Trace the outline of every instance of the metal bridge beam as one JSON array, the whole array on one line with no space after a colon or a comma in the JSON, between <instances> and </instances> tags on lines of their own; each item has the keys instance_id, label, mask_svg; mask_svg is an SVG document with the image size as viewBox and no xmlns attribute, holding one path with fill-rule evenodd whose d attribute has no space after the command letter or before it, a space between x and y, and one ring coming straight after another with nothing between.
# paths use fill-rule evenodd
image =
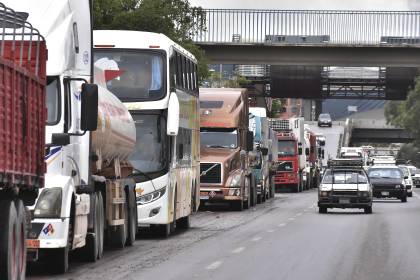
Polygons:
<instances>
[{"instance_id":1,"label":"metal bridge beam","mask_svg":"<svg viewBox=\"0 0 420 280\"><path fill-rule=\"evenodd\" d=\"M407 131L403 129L373 129L353 128L351 138L351 143L407 143L413 141L414 137Z\"/></svg>"},{"instance_id":2,"label":"metal bridge beam","mask_svg":"<svg viewBox=\"0 0 420 280\"><path fill-rule=\"evenodd\" d=\"M211 63L232 64L260 64L279 65L326 66L371 67L375 66L390 67L420 67L420 48L412 46L387 46L373 45L369 46L363 45L350 45L346 46L340 45L281 45L222 43L218 44L210 43L198 43L205 51Z\"/></svg>"}]
</instances>

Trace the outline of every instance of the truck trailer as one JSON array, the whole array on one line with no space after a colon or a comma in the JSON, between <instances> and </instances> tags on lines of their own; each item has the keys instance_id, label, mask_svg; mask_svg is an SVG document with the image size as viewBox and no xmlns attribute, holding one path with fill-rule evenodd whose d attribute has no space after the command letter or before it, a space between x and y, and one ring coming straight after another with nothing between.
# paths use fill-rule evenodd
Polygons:
<instances>
[{"instance_id":1,"label":"truck trailer","mask_svg":"<svg viewBox=\"0 0 420 280\"><path fill-rule=\"evenodd\" d=\"M0 49L0 104L1 108L0 119L0 258L0 279L12 280L17 279L25 279L26 261L26 230L30 227L29 218L30 214L27 207L34 204L40 190L44 185L45 116L46 59L47 60L46 42L39 32L27 20L25 15L20 14L0 3L1 38Z\"/></svg>"}]
</instances>

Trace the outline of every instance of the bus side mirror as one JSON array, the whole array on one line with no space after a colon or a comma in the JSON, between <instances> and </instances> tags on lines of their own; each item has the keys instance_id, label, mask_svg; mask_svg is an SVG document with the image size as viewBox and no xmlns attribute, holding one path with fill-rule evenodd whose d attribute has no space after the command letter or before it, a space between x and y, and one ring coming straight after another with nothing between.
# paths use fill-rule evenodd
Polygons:
<instances>
[{"instance_id":1,"label":"bus side mirror","mask_svg":"<svg viewBox=\"0 0 420 280\"><path fill-rule=\"evenodd\" d=\"M254 136L252 131L247 131L246 148L247 151L253 151L254 145Z\"/></svg>"},{"instance_id":2,"label":"bus side mirror","mask_svg":"<svg viewBox=\"0 0 420 280\"><path fill-rule=\"evenodd\" d=\"M324 151L326 150L322 150L322 159L326 158L325 157L325 152Z\"/></svg>"},{"instance_id":3,"label":"bus side mirror","mask_svg":"<svg viewBox=\"0 0 420 280\"><path fill-rule=\"evenodd\" d=\"M98 87L96 84L92 84L85 83L82 84L81 97L81 118L80 125L82 131L96 131L98 124Z\"/></svg>"},{"instance_id":4,"label":"bus side mirror","mask_svg":"<svg viewBox=\"0 0 420 280\"><path fill-rule=\"evenodd\" d=\"M180 114L179 102L177 96L175 92L172 92L169 99L168 108L167 130L167 135L170 136L174 136L178 135L179 123L179 112Z\"/></svg>"}]
</instances>

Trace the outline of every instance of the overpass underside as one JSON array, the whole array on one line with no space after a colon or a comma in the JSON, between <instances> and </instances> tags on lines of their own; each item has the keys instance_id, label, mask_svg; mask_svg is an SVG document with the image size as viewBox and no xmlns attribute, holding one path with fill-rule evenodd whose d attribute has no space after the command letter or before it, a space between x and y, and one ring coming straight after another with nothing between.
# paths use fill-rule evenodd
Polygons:
<instances>
[{"instance_id":1,"label":"overpass underside","mask_svg":"<svg viewBox=\"0 0 420 280\"><path fill-rule=\"evenodd\" d=\"M362 143L407 143L411 142L415 139L410 133L403 129L395 128L380 129L364 128L353 128L350 141L351 146L356 146Z\"/></svg>"},{"instance_id":2,"label":"overpass underside","mask_svg":"<svg viewBox=\"0 0 420 280\"><path fill-rule=\"evenodd\" d=\"M294 11L248 10L206 10L206 19L201 19L206 27L206 31L196 35L194 41L202 47L212 63L227 64L264 64L271 65L271 97L288 97L314 99L323 98L355 98L401 100L406 98L407 91L413 86L417 68L420 64L420 12L332 11ZM382 69L382 75L376 78L350 77L343 79L332 78L324 75L326 67L377 67Z\"/></svg>"}]
</instances>

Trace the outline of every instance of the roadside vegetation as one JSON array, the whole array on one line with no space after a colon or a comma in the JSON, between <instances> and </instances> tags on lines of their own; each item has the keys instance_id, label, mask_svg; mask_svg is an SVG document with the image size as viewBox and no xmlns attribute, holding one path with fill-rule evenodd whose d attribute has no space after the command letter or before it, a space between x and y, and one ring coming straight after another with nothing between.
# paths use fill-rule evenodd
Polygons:
<instances>
[{"instance_id":1,"label":"roadside vegetation","mask_svg":"<svg viewBox=\"0 0 420 280\"><path fill-rule=\"evenodd\" d=\"M208 65L208 61L203 50L198 46L194 44L191 38L196 34L205 31L205 13L201 7L192 6L188 0L173 0L169 1L165 0L94 0L94 29L99 30L135 30L162 33L164 34L191 52L198 59L199 75L200 82L209 75Z\"/></svg>"}]
</instances>

